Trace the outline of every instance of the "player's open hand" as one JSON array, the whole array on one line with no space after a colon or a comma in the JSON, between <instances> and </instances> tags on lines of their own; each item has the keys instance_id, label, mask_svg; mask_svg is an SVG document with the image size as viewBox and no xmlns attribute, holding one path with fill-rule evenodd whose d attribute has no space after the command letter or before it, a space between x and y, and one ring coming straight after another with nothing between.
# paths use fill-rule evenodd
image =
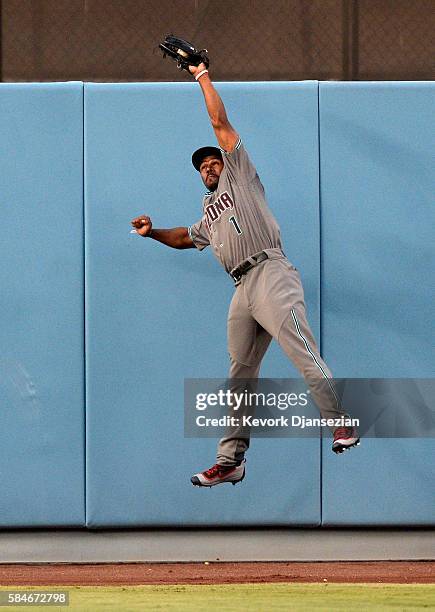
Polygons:
<instances>
[{"instance_id":1,"label":"player's open hand","mask_svg":"<svg viewBox=\"0 0 435 612\"><path fill-rule=\"evenodd\" d=\"M131 221L132 226L135 228L137 233L144 237L148 236L151 232L152 228L152 223L150 217L145 215L141 215Z\"/></svg>"}]
</instances>

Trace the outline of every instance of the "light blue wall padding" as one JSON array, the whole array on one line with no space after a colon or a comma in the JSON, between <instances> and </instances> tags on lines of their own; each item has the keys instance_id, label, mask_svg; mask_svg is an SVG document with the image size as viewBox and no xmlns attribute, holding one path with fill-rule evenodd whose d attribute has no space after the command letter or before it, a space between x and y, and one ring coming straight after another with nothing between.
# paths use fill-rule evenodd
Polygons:
<instances>
[{"instance_id":1,"label":"light blue wall padding","mask_svg":"<svg viewBox=\"0 0 435 612\"><path fill-rule=\"evenodd\" d=\"M431 83L320 83L320 102L322 289L322 348L337 377L433 377L435 369L434 336L433 332L435 255L434 242L435 210L433 196L434 168L433 112L435 100L435 85ZM435 443L433 439L363 439L360 447L343 456L334 456L330 450L330 440L323 441L323 525L378 524L409 524L422 525L435 523L435 494L433 466Z\"/></svg>"},{"instance_id":2,"label":"light blue wall padding","mask_svg":"<svg viewBox=\"0 0 435 612\"><path fill-rule=\"evenodd\" d=\"M83 262L83 83L51 84L0 84L0 208L1 213L0 268L0 404L1 416L0 439L0 522L1 527L74 526L84 525L84 367Z\"/></svg>"},{"instance_id":3,"label":"light blue wall padding","mask_svg":"<svg viewBox=\"0 0 435 612\"><path fill-rule=\"evenodd\" d=\"M157 228L191 224L200 217L203 186L190 161L192 151L203 144L216 143L197 83L167 84L85 84L85 100L87 388L87 526L96 527L119 525L294 524L316 525L320 521L319 440L254 440L249 453L247 477L241 487L224 486L202 491L191 486L189 475L214 463L216 441L183 438L183 381L185 377L221 377L227 374L226 325L227 310L233 291L232 284L209 250L202 253L192 250L180 252L130 234L129 220L140 213L150 214ZM232 122L241 135L264 182L271 205L281 225L286 252L302 272L313 330L319 333L318 155L317 83L246 83L242 84L218 84ZM265 363L263 375L282 377L294 372L279 349L272 349Z\"/></svg>"}]
</instances>

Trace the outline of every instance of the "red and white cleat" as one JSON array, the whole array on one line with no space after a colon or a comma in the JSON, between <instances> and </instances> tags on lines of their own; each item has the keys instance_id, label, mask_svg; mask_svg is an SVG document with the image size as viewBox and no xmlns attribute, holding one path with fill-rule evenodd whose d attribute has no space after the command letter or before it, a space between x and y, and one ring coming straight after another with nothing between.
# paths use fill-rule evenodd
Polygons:
<instances>
[{"instance_id":1,"label":"red and white cleat","mask_svg":"<svg viewBox=\"0 0 435 612\"><path fill-rule=\"evenodd\" d=\"M245 459L240 464L233 466L224 466L216 464L209 469L201 473L196 474L190 478L192 483L194 486L210 487L227 482L231 482L234 486L237 482L241 482L245 476Z\"/></svg>"},{"instance_id":2,"label":"red and white cleat","mask_svg":"<svg viewBox=\"0 0 435 612\"><path fill-rule=\"evenodd\" d=\"M332 451L338 454L342 453L342 452L360 444L360 440L358 436L357 430L353 427L338 427L334 432L334 438L332 446Z\"/></svg>"}]
</instances>

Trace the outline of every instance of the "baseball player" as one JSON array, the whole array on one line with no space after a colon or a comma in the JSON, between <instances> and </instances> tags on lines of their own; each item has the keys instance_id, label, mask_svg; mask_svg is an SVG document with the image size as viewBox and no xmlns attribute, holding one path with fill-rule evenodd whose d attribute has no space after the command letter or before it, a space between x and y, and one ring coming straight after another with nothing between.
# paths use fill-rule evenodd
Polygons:
<instances>
[{"instance_id":1,"label":"baseball player","mask_svg":"<svg viewBox=\"0 0 435 612\"><path fill-rule=\"evenodd\" d=\"M200 251L209 246L235 284L235 291L228 313L228 345L230 357L230 379L257 379L262 359L272 339L276 340L304 378L323 418L336 418L346 417L333 386L331 372L321 357L306 317L303 289L298 271L283 254L279 227L266 201L263 186L238 134L229 122L224 105L212 82L205 64L201 63L197 66L189 66L189 70L201 87L210 120L220 148L208 146L199 149L192 154L192 162L207 190L203 198L202 218L191 226L168 229L154 229L150 217L144 215L137 217L131 222L141 236L154 239L168 246L180 249L195 248ZM209 487L226 482L237 483L244 479L245 471L245 453L249 445L249 435L235 428L219 441L216 462L212 467L191 477L193 485ZM333 432L332 450L338 454L360 443L354 427L338 427Z\"/></svg>"}]
</instances>

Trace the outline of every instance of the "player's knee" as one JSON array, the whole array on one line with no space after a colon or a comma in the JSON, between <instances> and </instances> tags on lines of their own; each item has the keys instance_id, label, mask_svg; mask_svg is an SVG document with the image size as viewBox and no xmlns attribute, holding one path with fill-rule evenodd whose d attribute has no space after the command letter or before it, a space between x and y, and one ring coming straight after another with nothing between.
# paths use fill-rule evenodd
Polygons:
<instances>
[{"instance_id":1,"label":"player's knee","mask_svg":"<svg viewBox=\"0 0 435 612\"><path fill-rule=\"evenodd\" d=\"M230 354L230 377L235 378L250 378L255 377L258 370L258 363L247 363L240 359L235 357Z\"/></svg>"}]
</instances>

